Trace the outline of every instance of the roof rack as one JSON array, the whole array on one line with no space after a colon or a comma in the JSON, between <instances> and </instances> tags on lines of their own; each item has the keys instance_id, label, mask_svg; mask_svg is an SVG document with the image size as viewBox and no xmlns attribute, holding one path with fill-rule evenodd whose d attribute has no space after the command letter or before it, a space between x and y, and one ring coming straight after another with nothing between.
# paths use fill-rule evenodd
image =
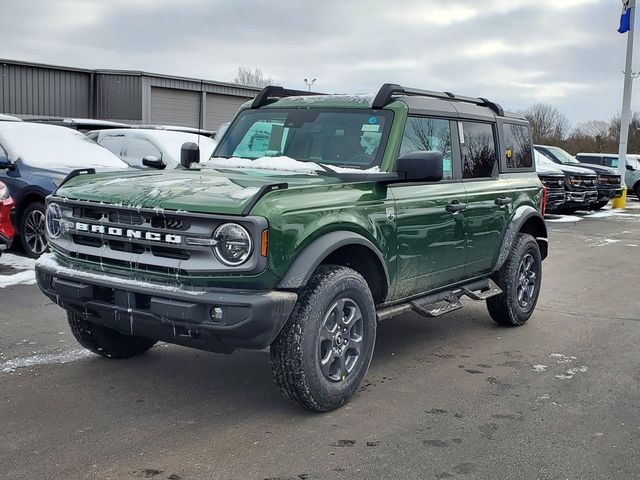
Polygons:
<instances>
[{"instance_id":1,"label":"roof rack","mask_svg":"<svg viewBox=\"0 0 640 480\"><path fill-rule=\"evenodd\" d=\"M259 108L267 104L268 98L282 98L294 96L324 95L325 94L314 92L288 89L278 86L266 86L260 91L251 104L251 108L254 109Z\"/></svg>"},{"instance_id":2,"label":"roof rack","mask_svg":"<svg viewBox=\"0 0 640 480\"><path fill-rule=\"evenodd\" d=\"M488 107L498 115L503 116L505 112L500 105L485 98L476 98L456 95L450 92L440 92L403 87L397 84L384 83L373 100L372 109L381 109L391 101L393 95L397 94L413 96L419 96L470 103L480 106Z\"/></svg>"}]
</instances>

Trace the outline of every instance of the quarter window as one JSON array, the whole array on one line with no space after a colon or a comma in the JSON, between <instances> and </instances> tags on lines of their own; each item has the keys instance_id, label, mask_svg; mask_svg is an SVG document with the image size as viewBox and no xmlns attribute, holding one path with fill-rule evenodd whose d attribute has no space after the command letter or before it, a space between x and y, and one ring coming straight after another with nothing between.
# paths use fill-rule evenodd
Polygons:
<instances>
[{"instance_id":1,"label":"quarter window","mask_svg":"<svg viewBox=\"0 0 640 480\"><path fill-rule=\"evenodd\" d=\"M492 125L488 124L472 122L459 122L461 147L461 152L463 171L463 178L479 178L492 177L494 173L497 161L495 140Z\"/></svg>"},{"instance_id":2,"label":"quarter window","mask_svg":"<svg viewBox=\"0 0 640 480\"><path fill-rule=\"evenodd\" d=\"M533 163L532 154L532 144L528 126L520 125L510 124L504 123L503 130L505 141L505 156L507 168L527 168L532 167Z\"/></svg>"},{"instance_id":3,"label":"quarter window","mask_svg":"<svg viewBox=\"0 0 640 480\"><path fill-rule=\"evenodd\" d=\"M443 154L443 179L452 179L452 173L451 132L449 120L419 117L409 117L406 124L403 136L400 152L401 156L413 151L441 151Z\"/></svg>"}]
</instances>

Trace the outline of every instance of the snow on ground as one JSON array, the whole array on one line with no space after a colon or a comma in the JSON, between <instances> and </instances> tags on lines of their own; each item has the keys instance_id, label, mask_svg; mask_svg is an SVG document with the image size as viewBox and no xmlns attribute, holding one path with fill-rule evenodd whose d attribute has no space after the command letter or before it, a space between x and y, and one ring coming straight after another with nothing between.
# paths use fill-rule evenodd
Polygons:
<instances>
[{"instance_id":1,"label":"snow on ground","mask_svg":"<svg viewBox=\"0 0 640 480\"><path fill-rule=\"evenodd\" d=\"M15 373L18 369L38 366L60 364L64 364L95 355L84 349L76 349L62 352L36 354L31 356L21 357L17 357L6 361L0 365L0 373Z\"/></svg>"},{"instance_id":2,"label":"snow on ground","mask_svg":"<svg viewBox=\"0 0 640 480\"><path fill-rule=\"evenodd\" d=\"M546 219L547 222L563 223L576 222L580 221L584 218L578 216L572 215L552 215L554 216L549 215Z\"/></svg>"},{"instance_id":3,"label":"snow on ground","mask_svg":"<svg viewBox=\"0 0 640 480\"><path fill-rule=\"evenodd\" d=\"M11 253L5 253L0 256L0 288L4 288L9 286L21 284L35 284L35 275L34 268L36 260L26 257L19 256Z\"/></svg>"}]
</instances>

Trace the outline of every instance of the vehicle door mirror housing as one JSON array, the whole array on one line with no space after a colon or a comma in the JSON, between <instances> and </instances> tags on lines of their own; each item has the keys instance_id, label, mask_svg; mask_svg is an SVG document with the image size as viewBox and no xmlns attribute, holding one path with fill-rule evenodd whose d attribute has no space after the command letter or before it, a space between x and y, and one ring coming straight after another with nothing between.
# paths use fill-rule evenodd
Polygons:
<instances>
[{"instance_id":1,"label":"vehicle door mirror housing","mask_svg":"<svg viewBox=\"0 0 640 480\"><path fill-rule=\"evenodd\" d=\"M629 170L632 171L636 169L631 165L629 164L626 164L626 170Z\"/></svg>"},{"instance_id":2,"label":"vehicle door mirror housing","mask_svg":"<svg viewBox=\"0 0 640 480\"><path fill-rule=\"evenodd\" d=\"M14 165L9 159L9 158L3 155L0 155L0 169L11 170L13 170L15 166Z\"/></svg>"},{"instance_id":3,"label":"vehicle door mirror housing","mask_svg":"<svg viewBox=\"0 0 640 480\"><path fill-rule=\"evenodd\" d=\"M437 182L443 179L443 153L439 151L414 151L406 154L398 158L396 162L396 172L407 182Z\"/></svg>"},{"instance_id":4,"label":"vehicle door mirror housing","mask_svg":"<svg viewBox=\"0 0 640 480\"><path fill-rule=\"evenodd\" d=\"M199 148L197 144L192 142L187 142L182 145L181 150L181 156L180 163L183 168L189 169L193 163L199 163L200 159L200 155Z\"/></svg>"},{"instance_id":5,"label":"vehicle door mirror housing","mask_svg":"<svg viewBox=\"0 0 640 480\"><path fill-rule=\"evenodd\" d=\"M145 156L142 160L142 165L149 167L154 168L161 170L166 168L166 164L162 159L152 155L147 155L149 156Z\"/></svg>"}]
</instances>

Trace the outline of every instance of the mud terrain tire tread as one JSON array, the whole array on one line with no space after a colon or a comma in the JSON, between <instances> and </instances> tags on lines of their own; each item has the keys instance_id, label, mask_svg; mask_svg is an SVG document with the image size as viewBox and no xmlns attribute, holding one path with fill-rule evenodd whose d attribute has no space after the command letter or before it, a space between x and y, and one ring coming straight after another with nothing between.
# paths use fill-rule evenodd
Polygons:
<instances>
[{"instance_id":1,"label":"mud terrain tire tread","mask_svg":"<svg viewBox=\"0 0 640 480\"><path fill-rule=\"evenodd\" d=\"M68 322L73 335L80 344L88 350L98 355L109 358L118 359L124 359L134 357L144 353L154 346L158 341L143 337L126 335L105 327L90 322L75 313L67 312Z\"/></svg>"}]
</instances>

